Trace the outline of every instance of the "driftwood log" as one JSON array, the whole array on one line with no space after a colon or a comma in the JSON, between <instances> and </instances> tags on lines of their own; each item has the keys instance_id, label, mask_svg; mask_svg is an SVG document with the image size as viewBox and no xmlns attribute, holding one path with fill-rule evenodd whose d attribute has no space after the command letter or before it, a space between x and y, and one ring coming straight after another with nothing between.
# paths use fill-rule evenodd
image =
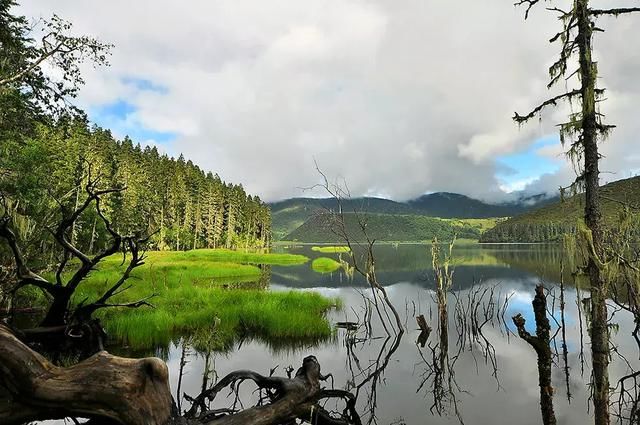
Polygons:
<instances>
[{"instance_id":1,"label":"driftwood log","mask_svg":"<svg viewBox=\"0 0 640 425\"><path fill-rule=\"evenodd\" d=\"M0 325L0 424L20 424L35 420L58 419L71 416L110 419L117 423L136 425L165 425L171 419L172 399L169 389L168 370L164 362L156 358L130 359L113 356L102 351L75 365L67 368L57 367L17 339L7 327Z\"/></svg>"},{"instance_id":2,"label":"driftwood log","mask_svg":"<svg viewBox=\"0 0 640 425\"><path fill-rule=\"evenodd\" d=\"M75 365L65 368L56 366L19 340L8 327L0 324L0 423L8 425L20 424L36 420L82 417L94 419L97 424L111 423L129 425L205 424L210 425L261 425L292 424L297 419L320 425L360 425L361 421L355 408L356 398L347 391L323 388L320 383L331 375L321 375L319 363L314 356L308 356L293 377L267 377L252 371L237 371L231 373L196 397L184 396L194 404L182 417L177 411L170 392L167 365L158 358L130 359L114 356L102 351ZM236 392L241 381L252 380L265 395L257 406L238 411L230 409L209 409L208 404L220 392L228 386ZM330 412L320 406L320 402L331 398L345 401L343 412Z\"/></svg>"},{"instance_id":3,"label":"driftwood log","mask_svg":"<svg viewBox=\"0 0 640 425\"><path fill-rule=\"evenodd\" d=\"M428 325L423 314L416 316L416 320L418 325L421 332L418 338L417 343L422 348L424 348L426 344L432 330Z\"/></svg>"}]
</instances>

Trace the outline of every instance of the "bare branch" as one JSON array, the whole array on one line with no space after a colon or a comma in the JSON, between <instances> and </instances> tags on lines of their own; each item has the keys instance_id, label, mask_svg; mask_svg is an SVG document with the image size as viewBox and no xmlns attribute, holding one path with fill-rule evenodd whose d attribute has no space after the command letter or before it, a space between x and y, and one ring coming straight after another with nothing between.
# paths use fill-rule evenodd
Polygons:
<instances>
[{"instance_id":1,"label":"bare branch","mask_svg":"<svg viewBox=\"0 0 640 425\"><path fill-rule=\"evenodd\" d=\"M592 9L588 12L593 16L612 15L616 17L620 15L625 14L636 12L640 12L640 8L635 7L633 8L625 8L603 9Z\"/></svg>"},{"instance_id":2,"label":"bare branch","mask_svg":"<svg viewBox=\"0 0 640 425\"><path fill-rule=\"evenodd\" d=\"M521 0L513 4L516 6L527 5L527 8L525 12L525 20L528 18L530 10L540 1L538 0Z\"/></svg>"},{"instance_id":3,"label":"bare branch","mask_svg":"<svg viewBox=\"0 0 640 425\"><path fill-rule=\"evenodd\" d=\"M5 216L0 219L0 237L4 238L9 246L13 254L16 267L16 274L19 281L15 289L28 285L33 285L53 294L55 291L52 284L47 280L30 270L26 263L22 252L17 243L16 237L12 230L9 228L10 216Z\"/></svg>"},{"instance_id":4,"label":"bare branch","mask_svg":"<svg viewBox=\"0 0 640 425\"><path fill-rule=\"evenodd\" d=\"M538 106L526 115L519 115L516 111L514 114L513 120L519 123L523 123L531 119L539 113L545 108L549 106L556 106L558 102L578 96L582 93L577 89L572 91L559 95L544 102Z\"/></svg>"}]
</instances>

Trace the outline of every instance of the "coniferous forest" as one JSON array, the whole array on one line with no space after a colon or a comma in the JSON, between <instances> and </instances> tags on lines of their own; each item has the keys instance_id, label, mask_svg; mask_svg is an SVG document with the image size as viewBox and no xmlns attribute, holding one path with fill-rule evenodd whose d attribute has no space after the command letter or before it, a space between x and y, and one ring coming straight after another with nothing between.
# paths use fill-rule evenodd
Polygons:
<instances>
[{"instance_id":1,"label":"coniferous forest","mask_svg":"<svg viewBox=\"0 0 640 425\"><path fill-rule=\"evenodd\" d=\"M75 119L51 125L38 124L30 136L18 142L3 142L0 167L6 175L2 180L2 191L8 199L22 239L31 241L30 248L41 254L47 254L51 250L43 229L55 219L56 203L75 204L84 198L83 189L89 179L99 179L101 186L125 189L105 198L103 207L120 233L126 234L135 233L150 234L149 248L160 250L181 250L201 248L263 248L270 244L270 210L258 197L247 194L242 186L225 182L217 175L205 172L181 155L176 159L159 152L156 147L142 147L127 137L117 141L108 130L88 125L83 119ZM102 249L108 238L106 230L96 212L81 215L73 230L72 240L81 248L91 252Z\"/></svg>"}]
</instances>

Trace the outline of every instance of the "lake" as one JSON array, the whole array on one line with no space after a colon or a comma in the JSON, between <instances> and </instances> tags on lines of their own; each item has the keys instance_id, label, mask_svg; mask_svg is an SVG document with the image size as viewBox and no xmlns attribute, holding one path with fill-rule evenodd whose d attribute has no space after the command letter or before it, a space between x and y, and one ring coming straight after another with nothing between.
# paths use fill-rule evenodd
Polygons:
<instances>
[{"instance_id":1,"label":"lake","mask_svg":"<svg viewBox=\"0 0 640 425\"><path fill-rule=\"evenodd\" d=\"M552 315L552 333L556 333L562 318L560 311L560 272L561 250L556 245L459 245L454 248L454 294L449 295L449 347L445 354L438 343L438 311L434 293L434 276L431 270L430 244L377 245L375 252L377 275L403 319L407 331L400 338L388 337L374 312L371 328L361 327L357 330L337 329L335 337L319 342L245 340L228 353L202 353L180 340L151 354L164 358L169 365L172 390L177 400L182 393L197 395L202 387L234 370L248 368L267 375L276 366L275 374L284 375L286 366L299 367L303 358L311 354L316 356L324 372L333 374L335 387L358 392L358 408L364 422L384 424L541 424L535 351L514 333L511 317L520 312L527 320L527 328L532 334L535 328L531 304L536 284L543 282L550 292L547 305ZM576 288L566 272L565 281L566 365L563 353L562 332L557 332L551 348L556 353L552 379L555 390L554 404L559 424L584 424L592 421L588 410L589 346L584 315L578 299L589 295L586 291ZM313 271L309 263L299 266L273 266L264 270L273 291L292 288L340 297L345 303L342 311L329 313L331 321L359 322L365 315L369 290L363 278L357 275L351 278L340 271L323 274ZM612 310L617 327L614 338L618 353L613 355L610 371L612 386L632 368L638 370L638 349L631 335L634 325L632 315ZM433 330L425 347L415 344L420 333L414 317L422 313ZM315 252L309 246L289 247L279 246L276 251L303 254L311 258L338 255ZM247 407L254 397L252 384L244 383L240 392ZM216 406L229 406L234 398L225 399L221 393ZM182 400L181 407L186 409L190 405Z\"/></svg>"}]
</instances>

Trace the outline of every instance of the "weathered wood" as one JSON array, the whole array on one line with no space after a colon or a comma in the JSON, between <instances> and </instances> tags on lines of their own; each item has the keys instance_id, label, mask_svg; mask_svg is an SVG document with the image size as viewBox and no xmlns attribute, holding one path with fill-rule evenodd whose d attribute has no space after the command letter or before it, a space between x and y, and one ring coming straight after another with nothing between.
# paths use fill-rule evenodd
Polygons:
<instances>
[{"instance_id":1,"label":"weathered wood","mask_svg":"<svg viewBox=\"0 0 640 425\"><path fill-rule=\"evenodd\" d=\"M210 389L205 391L193 400L193 407L185 414L186 418L210 425L270 425L294 423L298 419L320 425L360 425L361 421L355 409L355 398L351 393L341 390L328 390L321 387L320 382L328 377L321 375L319 363L314 356L307 356L293 378L267 377L252 371L246 370L235 371L226 376ZM206 407L205 401L214 399L218 393L227 387L232 387L237 383L246 380L252 380L259 388L270 392L271 402L265 405L249 408L239 412L217 417L212 420L206 420L209 413ZM347 403L341 418L332 417L318 402L328 398L342 398Z\"/></svg>"},{"instance_id":2,"label":"weathered wood","mask_svg":"<svg viewBox=\"0 0 640 425\"><path fill-rule=\"evenodd\" d=\"M68 416L108 418L118 423L130 425L166 425L171 418L172 402L168 380L168 369L164 362L156 358L130 359L113 356L103 351L69 368L57 367L17 339L8 328L0 324L0 423L8 425L19 424L35 420L63 418Z\"/></svg>"},{"instance_id":3,"label":"weathered wood","mask_svg":"<svg viewBox=\"0 0 640 425\"><path fill-rule=\"evenodd\" d=\"M57 419L68 417L84 417L92 419L91 424L156 425L266 425L289 424L299 419L319 425L362 425L355 407L356 397L345 390L324 389L320 384L331 375L323 376L320 372L320 365L314 356L307 356L293 378L263 376L252 371L238 371L230 373L211 388L191 400L194 406L181 418L170 394L167 365L158 358L132 359L117 357L102 351L75 365L65 368L56 366L19 340L8 327L0 324L0 422L4 425L16 425L36 420ZM262 389L269 392L267 403L236 412L228 409L209 410L206 403L227 387L237 388L236 384L244 380L252 380ZM341 415L334 416L322 407L321 401L331 398L344 400L345 407Z\"/></svg>"},{"instance_id":4,"label":"weathered wood","mask_svg":"<svg viewBox=\"0 0 640 425\"><path fill-rule=\"evenodd\" d=\"M519 336L533 347L537 355L537 361L539 380L541 413L544 425L556 425L556 419L553 404L553 387L551 381L552 355L550 345L550 324L546 314L546 297L544 293L544 287L541 285L536 285L536 294L532 303L535 317L536 327L536 336L532 336L525 328L525 318L520 314L516 314L512 319L517 329Z\"/></svg>"},{"instance_id":5,"label":"weathered wood","mask_svg":"<svg viewBox=\"0 0 640 425\"><path fill-rule=\"evenodd\" d=\"M416 320L418 325L421 332L418 338L417 343L423 348L424 348L432 330L428 325L424 316L424 315L420 314L422 315L416 316Z\"/></svg>"}]
</instances>

